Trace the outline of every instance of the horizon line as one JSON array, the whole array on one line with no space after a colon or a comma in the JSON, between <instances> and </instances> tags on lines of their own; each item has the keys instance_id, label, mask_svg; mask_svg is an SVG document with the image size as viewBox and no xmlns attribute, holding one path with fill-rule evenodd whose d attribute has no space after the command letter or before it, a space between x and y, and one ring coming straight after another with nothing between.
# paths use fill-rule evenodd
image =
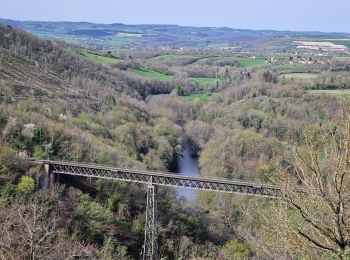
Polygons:
<instances>
[{"instance_id":1,"label":"horizon line","mask_svg":"<svg viewBox=\"0 0 350 260\"><path fill-rule=\"evenodd\" d=\"M333 31L311 30L305 30L283 29L260 29L242 28L238 28L227 26L203 26L185 25L166 23L132 23L114 22L110 23L106 22L82 21L57 20L34 20L28 19L18 20L11 18L4 18L0 17L0 20L7 20L17 22L31 22L54 23L87 23L91 24L110 25L116 24L136 26L141 25L146 25L155 26L159 25L168 26L189 27L198 28L226 28L234 30L238 30L259 31L268 31L281 32L310 33L328 33L333 34L331 33L340 34L349 34L347 37L350 38L350 33L350 32Z\"/></svg>"}]
</instances>

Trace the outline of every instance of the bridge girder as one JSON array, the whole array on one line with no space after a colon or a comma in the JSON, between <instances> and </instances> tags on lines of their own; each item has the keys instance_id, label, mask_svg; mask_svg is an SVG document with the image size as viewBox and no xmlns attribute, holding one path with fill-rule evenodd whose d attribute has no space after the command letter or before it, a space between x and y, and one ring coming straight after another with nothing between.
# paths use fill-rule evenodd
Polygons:
<instances>
[{"instance_id":1,"label":"bridge girder","mask_svg":"<svg viewBox=\"0 0 350 260\"><path fill-rule=\"evenodd\" d=\"M58 174L74 175L76 176L89 177L126 181L147 184L147 198L145 232L143 250L143 260L158 260L158 229L157 206L157 185L164 186L205 190L218 192L235 193L258 196L265 197L277 198L281 196L281 189L276 186L263 184L259 184L240 181L222 180L197 177L183 176L176 174L156 172L141 171L137 170L119 168L77 163L57 161L47 161L37 161L37 163L44 164L44 168L48 179L47 183L48 187L52 187L54 182L58 180Z\"/></svg>"},{"instance_id":2,"label":"bridge girder","mask_svg":"<svg viewBox=\"0 0 350 260\"><path fill-rule=\"evenodd\" d=\"M41 161L42 163L50 165L50 168L53 173L97 178L101 178L115 180L119 180L147 184L151 183L155 185L196 189L230 193L237 193L257 196L270 197L280 197L281 191L279 187L273 185L261 184L232 180L224 180L196 177L184 176L173 173L152 172L127 169L101 166L86 164L52 161Z\"/></svg>"}]
</instances>

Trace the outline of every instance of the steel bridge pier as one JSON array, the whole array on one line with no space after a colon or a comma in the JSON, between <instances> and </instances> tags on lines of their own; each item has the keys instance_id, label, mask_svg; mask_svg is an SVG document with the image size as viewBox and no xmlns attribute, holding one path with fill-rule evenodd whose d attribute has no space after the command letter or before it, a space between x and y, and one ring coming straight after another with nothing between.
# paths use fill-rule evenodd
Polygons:
<instances>
[{"instance_id":1,"label":"steel bridge pier","mask_svg":"<svg viewBox=\"0 0 350 260\"><path fill-rule=\"evenodd\" d=\"M145 231L143 251L143 260L154 260L158 259L158 230L157 207L157 189L155 185L149 183L147 190L147 199L146 214Z\"/></svg>"}]
</instances>

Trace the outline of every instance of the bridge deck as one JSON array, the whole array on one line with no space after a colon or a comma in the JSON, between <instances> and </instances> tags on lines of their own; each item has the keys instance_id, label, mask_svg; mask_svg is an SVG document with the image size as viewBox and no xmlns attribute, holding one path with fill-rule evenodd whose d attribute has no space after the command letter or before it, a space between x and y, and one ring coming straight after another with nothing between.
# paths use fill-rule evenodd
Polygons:
<instances>
[{"instance_id":1,"label":"bridge deck","mask_svg":"<svg viewBox=\"0 0 350 260\"><path fill-rule=\"evenodd\" d=\"M272 185L247 182L236 180L214 179L208 178L185 176L174 173L170 173L146 171L105 166L90 164L68 162L60 161L43 160L41 161L37 161L37 163L49 165L50 171L55 173L88 177L100 178L133 182L148 184L186 188L205 190L230 193L241 193L251 195L271 197L280 197L280 187Z\"/></svg>"}]
</instances>

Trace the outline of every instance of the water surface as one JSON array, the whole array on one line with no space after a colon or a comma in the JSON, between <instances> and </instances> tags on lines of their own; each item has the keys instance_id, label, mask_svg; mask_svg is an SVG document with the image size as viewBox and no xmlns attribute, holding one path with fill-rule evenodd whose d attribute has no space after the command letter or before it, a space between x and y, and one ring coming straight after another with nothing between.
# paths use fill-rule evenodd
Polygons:
<instances>
[{"instance_id":1,"label":"water surface","mask_svg":"<svg viewBox=\"0 0 350 260\"><path fill-rule=\"evenodd\" d=\"M182 145L182 149L181 156L178 160L178 171L181 175L192 176L200 176L200 172L197 159L192 157L191 154L191 150L188 141L184 140ZM182 197L190 201L192 201L196 200L197 196L197 190L185 188L179 188L178 190L177 188L177 193L178 197Z\"/></svg>"}]
</instances>

